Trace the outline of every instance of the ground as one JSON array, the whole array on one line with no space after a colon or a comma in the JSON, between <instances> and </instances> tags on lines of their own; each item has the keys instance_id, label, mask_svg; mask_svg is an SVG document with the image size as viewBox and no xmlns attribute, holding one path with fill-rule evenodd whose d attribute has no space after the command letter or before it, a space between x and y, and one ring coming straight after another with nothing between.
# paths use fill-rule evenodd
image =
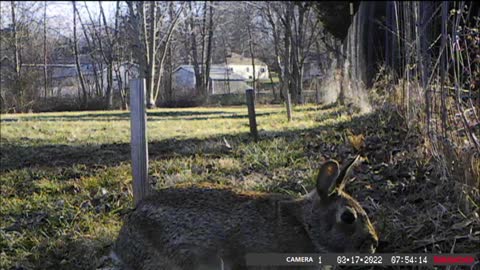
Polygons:
<instances>
[{"instance_id":1,"label":"ground","mask_svg":"<svg viewBox=\"0 0 480 270\"><path fill-rule=\"evenodd\" d=\"M476 252L480 243L479 198L477 188L449 179L440 178L432 160L426 158L422 151L424 143L416 131L407 127L400 116L391 109L378 110L368 114L359 115L344 107L331 105L317 106L311 105L295 107L293 121L288 123L284 106L257 107L260 141L254 142L249 135L247 111L245 107L159 109L148 111L149 173L159 189L180 183L207 182L228 185L238 189L283 193L300 197L313 187L313 176L323 160L333 158L341 161L360 153L365 159L355 170L347 189L367 210L380 236L379 252L436 252ZM130 165L130 121L128 112L110 111L5 115L1 115L0 168L1 183L0 226L0 269L93 269L100 267L121 225L122 216L132 207L132 189Z\"/></svg>"}]
</instances>

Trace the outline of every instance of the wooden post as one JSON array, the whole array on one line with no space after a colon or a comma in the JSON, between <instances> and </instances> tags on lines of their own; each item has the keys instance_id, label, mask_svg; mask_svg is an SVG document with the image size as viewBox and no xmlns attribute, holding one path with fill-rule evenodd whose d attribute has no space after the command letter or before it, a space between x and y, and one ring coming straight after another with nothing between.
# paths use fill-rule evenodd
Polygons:
<instances>
[{"instance_id":1,"label":"wooden post","mask_svg":"<svg viewBox=\"0 0 480 270\"><path fill-rule=\"evenodd\" d=\"M132 165L133 187L133 193L135 205L145 197L150 191L150 185L148 181L148 151L147 136L146 117L145 78L135 79L130 80L130 99L131 121L131 149Z\"/></svg>"},{"instance_id":2,"label":"wooden post","mask_svg":"<svg viewBox=\"0 0 480 270\"><path fill-rule=\"evenodd\" d=\"M291 97L291 95L288 91L287 93L287 101L286 99L287 113L288 121L290 122L292 118Z\"/></svg>"},{"instance_id":3,"label":"wooden post","mask_svg":"<svg viewBox=\"0 0 480 270\"><path fill-rule=\"evenodd\" d=\"M254 95L255 94L253 89L247 89L246 92L246 99L248 110L249 121L250 131L251 134L254 138L256 142L258 139L258 134L257 127L255 110Z\"/></svg>"},{"instance_id":4,"label":"wooden post","mask_svg":"<svg viewBox=\"0 0 480 270\"><path fill-rule=\"evenodd\" d=\"M318 80L316 77L315 82L315 92L316 90L315 94L316 104L319 104L320 102L320 97L318 87Z\"/></svg>"}]
</instances>

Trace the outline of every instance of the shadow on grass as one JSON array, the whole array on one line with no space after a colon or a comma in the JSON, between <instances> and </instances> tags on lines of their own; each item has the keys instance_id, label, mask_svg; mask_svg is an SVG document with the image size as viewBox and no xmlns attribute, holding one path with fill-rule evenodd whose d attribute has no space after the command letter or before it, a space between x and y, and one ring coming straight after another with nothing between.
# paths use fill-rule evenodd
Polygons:
<instances>
[{"instance_id":1,"label":"shadow on grass","mask_svg":"<svg viewBox=\"0 0 480 270\"><path fill-rule=\"evenodd\" d=\"M14 120L19 121L81 121L96 121L100 120L110 121L109 118L114 118L117 120L121 120L123 119L128 120L130 117L130 112L112 113L104 113L100 112L98 113L91 113L76 115L45 115L31 116L21 117L17 119L11 118L2 118L0 121L5 122ZM222 111L208 111L210 112L195 111L173 111L151 112L147 112L147 116L160 117L176 117L200 115L228 114L230 112Z\"/></svg>"},{"instance_id":2,"label":"shadow on grass","mask_svg":"<svg viewBox=\"0 0 480 270\"><path fill-rule=\"evenodd\" d=\"M148 121L151 122L155 121L176 120L180 120L178 119L189 121L219 119L236 119L249 118L245 108L245 113L240 113L220 111L208 112L181 111L175 112L147 112ZM130 121L130 113L126 112L124 113L102 114L65 115L57 116L38 116L15 118L4 118L0 120L0 122L14 122L33 121L31 122L40 121L83 121L88 122L92 121L99 122L124 121ZM263 113L256 113L257 117L266 116L282 113L280 112L265 112Z\"/></svg>"},{"instance_id":3,"label":"shadow on grass","mask_svg":"<svg viewBox=\"0 0 480 270\"><path fill-rule=\"evenodd\" d=\"M0 171L5 171L32 167L36 166L57 167L73 166L78 164L88 165L115 166L125 162L129 163L131 159L130 152L130 143L93 144L79 145L70 145L62 144L33 146L23 145L15 143L3 142L0 146L0 160L1 162ZM191 156L196 154L227 155L231 152L224 142L224 138L234 147L239 144L246 143L254 143L248 132L234 134L222 134L203 139L187 139L177 140L176 138L149 142L149 159L156 159L183 156ZM375 115L370 114L354 118L349 122L331 125L324 125L314 128L302 129L274 132L261 131L259 141L269 141L273 138L284 138L294 140L300 140L305 134L314 136L322 130L327 130L342 131L347 128L355 127L357 123L375 122ZM308 140L304 143L308 145ZM307 145L305 150L309 150ZM321 117L318 121L325 118ZM330 117L334 117L333 113Z\"/></svg>"},{"instance_id":4,"label":"shadow on grass","mask_svg":"<svg viewBox=\"0 0 480 270\"><path fill-rule=\"evenodd\" d=\"M92 165L116 166L124 162L130 162L131 158L130 153L130 144L126 143L101 144L97 145L85 145L75 146L62 144L58 145L28 146L4 143L0 147L1 152L0 156L1 166L0 171L5 171L17 169L28 168L36 166L59 167L71 166L79 164ZM149 159L153 159L184 156L191 156L197 154L211 154L224 155L229 153L229 149L224 145L223 138L226 138L229 143L233 143L242 141L247 142L252 140L247 132L234 135L221 135L204 139L188 139L182 140L170 139L149 142Z\"/></svg>"}]
</instances>

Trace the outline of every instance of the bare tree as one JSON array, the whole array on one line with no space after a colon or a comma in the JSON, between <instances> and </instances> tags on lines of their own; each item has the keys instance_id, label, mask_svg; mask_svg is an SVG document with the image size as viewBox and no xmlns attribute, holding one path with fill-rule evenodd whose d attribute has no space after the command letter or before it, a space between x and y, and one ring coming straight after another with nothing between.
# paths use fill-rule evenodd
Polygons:
<instances>
[{"instance_id":1,"label":"bare tree","mask_svg":"<svg viewBox=\"0 0 480 270\"><path fill-rule=\"evenodd\" d=\"M102 60L97 58L97 52L99 47L102 52L101 40L98 36L96 31L95 24L92 23L91 25L93 29L93 33L91 37L88 32L86 26L83 22L78 9L76 9L77 17L83 32L85 40L90 50L90 57L93 62L92 68L93 70L93 75L95 83L95 93L98 97L102 95L102 84L98 77L99 77L98 67L100 67L100 63ZM87 6L86 9L91 21L93 21L90 13ZM97 46L99 42L101 46Z\"/></svg>"},{"instance_id":2,"label":"bare tree","mask_svg":"<svg viewBox=\"0 0 480 270\"><path fill-rule=\"evenodd\" d=\"M20 75L21 69L21 58L18 37L18 32L16 16L16 5L15 1L11 1L11 16L12 22L13 40L14 68L14 91L18 96L18 102L20 102L19 107L23 107L22 88L20 84L21 77L20 79L21 73Z\"/></svg>"},{"instance_id":3,"label":"bare tree","mask_svg":"<svg viewBox=\"0 0 480 270\"><path fill-rule=\"evenodd\" d=\"M208 35L206 52L205 75L205 87L208 92L209 86L209 79L210 69L212 54L212 45L214 29L213 16L213 3L214 2L210 1L209 10Z\"/></svg>"},{"instance_id":4,"label":"bare tree","mask_svg":"<svg viewBox=\"0 0 480 270\"><path fill-rule=\"evenodd\" d=\"M47 3L45 0L44 4L43 21L43 66L44 86L44 95L45 99L46 99L48 95L47 90L48 83L47 76L47 15L46 17L47 9Z\"/></svg>"},{"instance_id":5,"label":"bare tree","mask_svg":"<svg viewBox=\"0 0 480 270\"><path fill-rule=\"evenodd\" d=\"M161 77L163 70L163 64L165 60L173 31L178 24L179 17L185 4L180 5L177 15L174 20L171 20L169 25L162 25L161 23L164 19L167 12L161 13L155 1L150 3L147 7L143 2L138 2L127 1L131 26L131 37L133 41L132 48L135 53L135 57L140 65L142 72L141 76L146 77L147 99L147 105L150 109L156 106L156 102L159 96ZM160 39L160 26L166 26L167 30L167 34Z\"/></svg>"},{"instance_id":6,"label":"bare tree","mask_svg":"<svg viewBox=\"0 0 480 270\"><path fill-rule=\"evenodd\" d=\"M168 3L169 6L170 22L168 26L167 25L167 30L164 36L160 39L156 48L155 49L158 56L159 61L158 66L158 72L157 81L154 94L153 93L153 98L155 102L159 99L160 89L161 80L163 76L166 56L170 50L170 46L174 31L178 24L179 23L181 14L184 8L184 4L181 5L175 13L173 8L174 4L172 1Z\"/></svg>"},{"instance_id":7,"label":"bare tree","mask_svg":"<svg viewBox=\"0 0 480 270\"><path fill-rule=\"evenodd\" d=\"M197 48L197 39L195 19L194 10L192 3L193 2L189 2L189 8L190 16L188 28L190 33L189 41L190 41L189 45L191 49L191 56L195 77L196 89L198 95L205 96L206 94L204 88L204 83L203 76L201 68L201 63L199 62Z\"/></svg>"},{"instance_id":8,"label":"bare tree","mask_svg":"<svg viewBox=\"0 0 480 270\"><path fill-rule=\"evenodd\" d=\"M109 109L112 107L113 99L113 84L114 58L114 54L113 56L114 51L117 41L111 34L108 26L103 7L101 1L99 1L99 5L101 17L104 25L103 29L104 29L107 38L108 48L107 52L102 51L102 56L103 54L106 61L107 69L107 80L106 101L106 108ZM114 22L115 27L118 27L118 18L119 17L115 16L115 24ZM115 28L114 30L114 34L119 30ZM118 16L118 9L116 13ZM119 7L117 4L117 10Z\"/></svg>"},{"instance_id":9,"label":"bare tree","mask_svg":"<svg viewBox=\"0 0 480 270\"><path fill-rule=\"evenodd\" d=\"M78 48L77 31L76 27L77 25L77 14L76 1L72 1L73 11L73 47L74 51L75 61L78 77L83 95L82 96L82 104L83 108L87 108L88 99L87 96L87 91L85 81L79 60L79 52Z\"/></svg>"},{"instance_id":10,"label":"bare tree","mask_svg":"<svg viewBox=\"0 0 480 270\"><path fill-rule=\"evenodd\" d=\"M152 108L155 106L153 98L153 92L154 72L155 64L153 62L155 39L156 38L152 35L156 33L155 23L155 19L156 12L154 3L150 3L150 12L147 11L146 3L139 1L127 1L129 12L131 31L132 49L134 53L134 56L139 64L141 72L140 76L146 78L147 106L148 108Z\"/></svg>"},{"instance_id":11,"label":"bare tree","mask_svg":"<svg viewBox=\"0 0 480 270\"><path fill-rule=\"evenodd\" d=\"M281 66L280 57L280 47L279 49L280 42L280 38L279 36L280 34L277 26L278 22L278 17L274 18L275 15L273 14L271 6L271 2L266 2L265 13L266 18L271 27L271 31L273 39L273 42L275 54L275 62L277 72L282 70ZM283 82L283 77L281 72L279 72L278 75L279 77L279 81L282 89L281 93L285 90L285 86Z\"/></svg>"},{"instance_id":12,"label":"bare tree","mask_svg":"<svg viewBox=\"0 0 480 270\"><path fill-rule=\"evenodd\" d=\"M252 34L252 27L249 22L247 25L247 30L249 38L249 49L251 58L253 75L252 78L252 86L256 94L258 91L258 90L256 86L256 76L255 63L254 44L254 40Z\"/></svg>"}]
</instances>

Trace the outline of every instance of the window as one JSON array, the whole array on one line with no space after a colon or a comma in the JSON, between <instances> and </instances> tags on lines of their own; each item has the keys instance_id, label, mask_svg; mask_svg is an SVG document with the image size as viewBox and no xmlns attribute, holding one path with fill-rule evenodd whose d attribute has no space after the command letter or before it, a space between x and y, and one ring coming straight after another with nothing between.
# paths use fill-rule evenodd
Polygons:
<instances>
[{"instance_id":1,"label":"window","mask_svg":"<svg viewBox=\"0 0 480 270\"><path fill-rule=\"evenodd\" d=\"M248 66L246 69L247 72L250 72L250 70Z\"/></svg>"},{"instance_id":2,"label":"window","mask_svg":"<svg viewBox=\"0 0 480 270\"><path fill-rule=\"evenodd\" d=\"M233 72L233 68L228 68L229 73L230 72Z\"/></svg>"},{"instance_id":3,"label":"window","mask_svg":"<svg viewBox=\"0 0 480 270\"><path fill-rule=\"evenodd\" d=\"M265 68L260 68L260 73L264 73L265 72Z\"/></svg>"}]
</instances>

